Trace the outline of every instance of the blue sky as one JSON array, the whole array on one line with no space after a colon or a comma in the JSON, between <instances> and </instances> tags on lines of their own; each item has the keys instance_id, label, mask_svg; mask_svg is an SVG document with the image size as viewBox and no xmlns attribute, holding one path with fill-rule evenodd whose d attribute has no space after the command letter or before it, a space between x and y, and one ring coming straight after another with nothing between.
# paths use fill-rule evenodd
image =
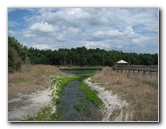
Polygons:
<instances>
[{"instance_id":1,"label":"blue sky","mask_svg":"<svg viewBox=\"0 0 166 129\"><path fill-rule=\"evenodd\" d=\"M159 24L158 17L158 8L8 8L8 35L16 38L20 43L29 47L32 47L40 49L49 49L56 50L60 48L74 48L84 46L88 48L99 48L107 50L117 50L125 52L148 53L158 53L158 42L159 34L158 30Z\"/></svg>"}]
</instances>

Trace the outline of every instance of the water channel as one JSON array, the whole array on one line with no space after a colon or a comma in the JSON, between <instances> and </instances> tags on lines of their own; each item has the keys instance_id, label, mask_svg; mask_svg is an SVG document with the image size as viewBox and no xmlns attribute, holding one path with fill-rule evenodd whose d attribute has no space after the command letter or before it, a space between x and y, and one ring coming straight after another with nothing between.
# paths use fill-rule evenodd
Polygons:
<instances>
[{"instance_id":1,"label":"water channel","mask_svg":"<svg viewBox=\"0 0 166 129\"><path fill-rule=\"evenodd\" d=\"M61 115L61 121L100 121L102 118L102 116L100 112L98 107L96 105L86 98L85 93L84 91L80 89L80 86L84 78L80 79L78 79L70 82L65 88L62 94L62 99L60 103L58 104L57 105L57 112L60 117ZM91 73L97 71L95 70L61 70L64 72L68 74L74 74L87 73ZM77 110L80 109L82 110Z\"/></svg>"}]
</instances>

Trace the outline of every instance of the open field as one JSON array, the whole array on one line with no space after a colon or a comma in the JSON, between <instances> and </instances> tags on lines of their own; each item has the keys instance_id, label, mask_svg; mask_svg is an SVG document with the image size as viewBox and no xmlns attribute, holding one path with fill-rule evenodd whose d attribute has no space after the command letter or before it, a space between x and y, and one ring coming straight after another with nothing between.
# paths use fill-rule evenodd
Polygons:
<instances>
[{"instance_id":1,"label":"open field","mask_svg":"<svg viewBox=\"0 0 166 129\"><path fill-rule=\"evenodd\" d=\"M131 120L132 121L158 121L158 111L159 107L158 102L158 75L156 74L145 74L139 73L117 72L113 71L110 67L105 67L102 71L98 73L93 77L92 78L93 81L103 84L105 87L110 89L113 93L114 94L118 94L121 98L122 99L126 100L129 104L128 110L133 113ZM116 111L111 114L118 114L118 111Z\"/></svg>"},{"instance_id":2,"label":"open field","mask_svg":"<svg viewBox=\"0 0 166 129\"><path fill-rule=\"evenodd\" d=\"M21 93L22 94L29 94L33 92L35 92L46 89L49 87L50 87L52 79L53 79L57 78L61 76L65 76L65 74L63 73L57 68L53 66L47 65L31 65L27 67L26 65L23 65L21 69L21 72L9 73L8 76L8 98L11 99L17 97L17 95Z\"/></svg>"}]
</instances>

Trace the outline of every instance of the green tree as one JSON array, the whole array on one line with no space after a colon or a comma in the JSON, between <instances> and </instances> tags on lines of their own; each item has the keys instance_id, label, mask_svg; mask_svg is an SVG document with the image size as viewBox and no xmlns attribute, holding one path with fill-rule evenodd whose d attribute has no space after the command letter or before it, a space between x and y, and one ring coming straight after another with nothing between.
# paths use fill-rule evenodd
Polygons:
<instances>
[{"instance_id":1,"label":"green tree","mask_svg":"<svg viewBox=\"0 0 166 129\"><path fill-rule=\"evenodd\" d=\"M10 37L9 35L8 40L8 71L11 72L17 71L21 71L21 65L22 59L20 55L21 55L22 46L14 37Z\"/></svg>"}]
</instances>

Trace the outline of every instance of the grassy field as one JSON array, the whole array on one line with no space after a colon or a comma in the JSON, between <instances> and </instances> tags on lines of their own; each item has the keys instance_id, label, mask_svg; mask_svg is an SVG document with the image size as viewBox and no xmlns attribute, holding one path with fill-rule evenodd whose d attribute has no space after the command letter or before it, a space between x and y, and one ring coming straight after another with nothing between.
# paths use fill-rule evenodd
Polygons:
<instances>
[{"instance_id":1,"label":"grassy field","mask_svg":"<svg viewBox=\"0 0 166 129\"><path fill-rule=\"evenodd\" d=\"M93 81L101 83L106 87L110 89L114 94L118 94L122 99L127 100L130 105L129 108L133 115L132 117L132 121L158 121L158 111L159 107L158 102L158 76L156 73L152 74L147 73L147 74L136 73L120 72L119 73L114 71L109 67L105 67L102 71L98 73L94 76L92 77Z\"/></svg>"},{"instance_id":2,"label":"grassy field","mask_svg":"<svg viewBox=\"0 0 166 129\"><path fill-rule=\"evenodd\" d=\"M28 94L34 92L46 89L46 88L50 87L52 80L52 79L61 77L65 76L67 76L63 73L56 67L48 65L31 65L27 67L26 65L23 65L21 69L21 72L9 73L8 76L8 95L9 99L15 98L20 93L24 94Z\"/></svg>"}]
</instances>

